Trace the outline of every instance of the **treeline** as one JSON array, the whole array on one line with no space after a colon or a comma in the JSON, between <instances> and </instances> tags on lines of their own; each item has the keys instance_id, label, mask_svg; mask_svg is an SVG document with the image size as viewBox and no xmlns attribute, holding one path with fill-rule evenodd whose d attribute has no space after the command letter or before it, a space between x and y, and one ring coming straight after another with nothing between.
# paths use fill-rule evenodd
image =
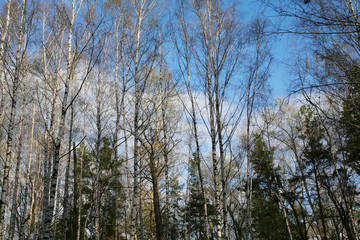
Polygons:
<instances>
[{"instance_id":1,"label":"treeline","mask_svg":"<svg viewBox=\"0 0 360 240\"><path fill-rule=\"evenodd\" d=\"M359 239L360 107L360 43L359 2L354 0L270 1L265 0L254 2L257 7L264 7L264 17L244 18L239 1L193 0L98 0L8 0L1 2L0 17L0 140L1 154L0 239L187 239ZM289 82L293 83L288 96L274 100L268 83L272 70L271 45L278 35L295 33L302 46L294 47ZM265 17L270 13L281 20L275 23Z\"/></svg>"}]
</instances>

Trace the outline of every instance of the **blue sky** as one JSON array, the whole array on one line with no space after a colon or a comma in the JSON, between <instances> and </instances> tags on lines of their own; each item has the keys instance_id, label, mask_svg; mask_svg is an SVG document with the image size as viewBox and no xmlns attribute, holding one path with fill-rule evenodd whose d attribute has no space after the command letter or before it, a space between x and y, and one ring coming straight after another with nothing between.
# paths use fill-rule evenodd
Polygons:
<instances>
[{"instance_id":1,"label":"blue sky","mask_svg":"<svg viewBox=\"0 0 360 240\"><path fill-rule=\"evenodd\" d=\"M275 96L283 97L287 95L287 90L291 81L288 71L288 65L294 57L293 50L294 38L289 35L279 34L271 35L272 41L272 50L271 52L274 58L271 68L271 76L269 82L273 90ZM278 19L273 12L269 9L264 9L264 5L261 5L260 0L239 0L239 8L244 13L247 18L251 19L259 15L260 12L265 13L265 18L269 21L270 25L275 23Z\"/></svg>"},{"instance_id":2,"label":"blue sky","mask_svg":"<svg viewBox=\"0 0 360 240\"><path fill-rule=\"evenodd\" d=\"M293 57L292 48L292 42L290 36L278 36L276 41L274 41L272 52L274 59L273 65L271 69L271 76L269 80L274 92L275 96L282 96L287 95L286 92L290 84L291 76L289 76L287 63L288 64Z\"/></svg>"},{"instance_id":3,"label":"blue sky","mask_svg":"<svg viewBox=\"0 0 360 240\"><path fill-rule=\"evenodd\" d=\"M270 75L269 83L273 91L274 97L283 97L287 96L287 90L291 81L291 79L288 72L288 68L287 64L289 64L293 58L292 41L293 36L287 35L274 34L270 36L271 38L271 44L272 48L271 53L274 58L272 64L270 71ZM278 19L273 12L269 9L265 9L264 5L261 4L261 0L230 0L236 3L239 10L243 15L245 21L250 21L256 17L256 16L260 16L265 12L264 18L269 22L269 32L271 29L271 24L275 24ZM169 65L173 64L175 69L178 67L176 61L178 60L175 58L170 61L174 61Z\"/></svg>"}]
</instances>

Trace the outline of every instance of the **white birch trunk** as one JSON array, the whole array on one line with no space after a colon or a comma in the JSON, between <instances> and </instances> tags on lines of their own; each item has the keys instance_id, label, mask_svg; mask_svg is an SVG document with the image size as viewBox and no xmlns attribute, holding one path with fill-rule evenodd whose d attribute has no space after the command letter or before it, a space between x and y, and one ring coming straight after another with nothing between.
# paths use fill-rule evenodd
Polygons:
<instances>
[{"instance_id":1,"label":"white birch trunk","mask_svg":"<svg viewBox=\"0 0 360 240\"><path fill-rule=\"evenodd\" d=\"M62 225L61 238L64 240L68 239L67 238L68 223L69 213L69 209L70 207L68 202L69 196L69 183L71 159L71 153L72 151L76 151L76 148L72 149L72 136L73 132L74 114L74 108L75 107L71 106L71 111L70 124L69 122L70 127L69 131L68 150L68 160L66 164L65 181L64 189L63 208Z\"/></svg>"},{"instance_id":2,"label":"white birch trunk","mask_svg":"<svg viewBox=\"0 0 360 240\"><path fill-rule=\"evenodd\" d=\"M6 16L5 24L3 28L1 29L2 31L2 35L0 41L0 82L2 87L1 88L1 93L0 112L0 123L2 124L5 111L4 107L5 103L5 88L2 81L4 56L5 51L4 51L6 36L7 38L10 23L11 19L10 11L11 9L11 0L8 1L8 6Z\"/></svg>"},{"instance_id":3,"label":"white birch trunk","mask_svg":"<svg viewBox=\"0 0 360 240\"><path fill-rule=\"evenodd\" d=\"M135 32L136 38L135 61L135 74L134 78L135 84L135 99L134 120L134 124L133 129L134 133L134 154L133 152L134 164L133 197L133 203L131 217L132 215L131 228L131 239L136 240L137 238L136 227L137 229L137 220L138 212L137 214L138 204L140 203L138 195L139 195L138 190L138 181L139 175L138 177L139 161L138 156L139 144L138 146L139 138L139 110L141 98L140 92L139 79L140 78L139 73L139 61L140 41L142 21L142 12L140 8L137 12L136 33Z\"/></svg>"},{"instance_id":4,"label":"white birch trunk","mask_svg":"<svg viewBox=\"0 0 360 240\"><path fill-rule=\"evenodd\" d=\"M34 98L33 102L31 126L30 145L29 153L28 155L28 159L25 176L25 197L31 201L27 204L25 212L29 220L26 223L28 234L29 234L33 217L32 212L33 212L33 208L32 201L33 200L32 196L33 192L31 190L30 195L31 193L30 197L28 197L29 193L30 181L31 181L30 176L30 174L32 166L32 156L33 152L34 136L35 118L36 102Z\"/></svg>"},{"instance_id":5,"label":"white birch trunk","mask_svg":"<svg viewBox=\"0 0 360 240\"><path fill-rule=\"evenodd\" d=\"M25 113L26 100L25 96L26 96L25 88L24 90L23 103L21 115L20 120L19 131L18 144L18 150L16 162L15 176L14 187L12 197L12 203L10 220L9 231L9 239L13 239L15 231L15 223L17 211L18 199L19 187L21 175L21 163L22 157L21 159L23 140L23 129ZM21 230L22 229L18 229L19 234Z\"/></svg>"},{"instance_id":6,"label":"white birch trunk","mask_svg":"<svg viewBox=\"0 0 360 240\"><path fill-rule=\"evenodd\" d=\"M61 146L62 146L62 141L65 131L65 123L66 113L68 108L69 86L72 79L74 73L73 70L73 55L72 48L73 28L75 19L81 7L83 1L81 0L76 10L76 1L72 0L72 14L70 20L69 32L68 39L67 62L67 67L64 91L62 102L60 120L58 132L54 144L53 169L51 177L50 188L49 205L47 209L45 209L46 219L44 229L45 229L44 238L45 240L50 239L51 235L51 226L53 218L53 214L55 201L55 196L57 185L59 166Z\"/></svg>"},{"instance_id":7,"label":"white birch trunk","mask_svg":"<svg viewBox=\"0 0 360 240\"><path fill-rule=\"evenodd\" d=\"M55 56L56 69L53 79L48 72L48 62L50 61L47 57L47 48L46 44L50 44L52 43L47 43L48 39L45 35L46 31L46 15L47 14L43 13L43 29L42 33L43 47L44 77L45 83L45 106L48 106L48 99L47 86L53 84L52 81L54 81L53 90L51 93L51 114L46 113L46 121L45 125L49 123L49 128L46 129L45 136L44 163L44 179L42 207L42 211L41 232L40 239L43 239L45 234L45 223L48 219L49 195L50 186L51 166L51 158L53 155L53 148L50 140L54 140L55 129L57 114L57 105L59 92L60 78L59 74L61 67L61 60L62 58L61 53L63 45L64 28L62 31L60 44L54 49L58 52Z\"/></svg>"},{"instance_id":8,"label":"white birch trunk","mask_svg":"<svg viewBox=\"0 0 360 240\"><path fill-rule=\"evenodd\" d=\"M17 97L21 79L20 78L21 56L24 37L25 25L24 27L25 17L25 12L27 0L23 0L19 34L18 43L16 53L15 63L16 65L12 83L11 96L11 106L8 127L7 139L6 148L6 152L4 164L2 184L2 188L0 200L0 236L2 239L5 235L5 231L4 231L6 223L5 222L5 212L6 204L9 203L9 179L10 163L12 155L13 147L13 133L15 125L15 117L17 105Z\"/></svg>"}]
</instances>

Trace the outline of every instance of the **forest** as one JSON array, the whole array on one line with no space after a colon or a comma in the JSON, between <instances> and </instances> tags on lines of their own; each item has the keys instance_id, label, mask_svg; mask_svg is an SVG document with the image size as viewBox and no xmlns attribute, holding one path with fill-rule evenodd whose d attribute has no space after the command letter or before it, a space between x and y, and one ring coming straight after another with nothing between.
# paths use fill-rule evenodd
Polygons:
<instances>
[{"instance_id":1,"label":"forest","mask_svg":"<svg viewBox=\"0 0 360 240\"><path fill-rule=\"evenodd\" d=\"M360 240L360 0L80 0L1 0L0 5L0 220L0 240L148 240L251 240L321 240ZM287 90L280 94L279 87Z\"/></svg>"}]
</instances>

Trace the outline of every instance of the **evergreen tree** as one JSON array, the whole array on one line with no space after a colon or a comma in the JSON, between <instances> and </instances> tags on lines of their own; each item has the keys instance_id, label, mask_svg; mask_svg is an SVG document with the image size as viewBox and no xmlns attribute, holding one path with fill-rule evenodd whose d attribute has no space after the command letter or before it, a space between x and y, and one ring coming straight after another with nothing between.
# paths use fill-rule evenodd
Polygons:
<instances>
[{"instance_id":1,"label":"evergreen tree","mask_svg":"<svg viewBox=\"0 0 360 240\"><path fill-rule=\"evenodd\" d=\"M171 239L180 239L181 231L181 218L180 220L181 212L181 190L183 189L183 185L180 184L178 179L176 175L172 174L170 177L170 205L171 203L169 215L167 217L170 222L170 233Z\"/></svg>"},{"instance_id":2,"label":"evergreen tree","mask_svg":"<svg viewBox=\"0 0 360 240\"><path fill-rule=\"evenodd\" d=\"M123 198L123 193L120 181L121 177L118 170L120 162L115 162L113 158L113 150L111 142L108 138L103 138L101 143L100 154L100 164L96 164L96 155L94 151L90 150L85 144L81 144L77 151L77 155L80 155L83 150L83 158L82 187L82 199L84 200L81 215L81 235L80 239L83 239L88 233L85 232L85 228L89 230L91 236L95 227L95 217L100 217L101 230L100 231L102 239L114 239L117 225L116 223L118 216L119 209L116 209L116 207L120 208L125 206L117 206L116 203L117 198ZM97 174L101 174L99 178L101 202L100 200L100 206L94 206L94 202L93 200L95 192L96 176ZM75 232L71 232L71 224L76 220L76 216L72 213L74 220L68 221L69 225L68 239L71 239ZM95 207L100 207L100 216L94 216ZM96 169L96 166L100 166L100 169Z\"/></svg>"},{"instance_id":3,"label":"evergreen tree","mask_svg":"<svg viewBox=\"0 0 360 240\"><path fill-rule=\"evenodd\" d=\"M305 116L304 123L305 129L301 137L305 143L305 148L303 154L303 166L306 171L306 178L311 182L310 191L309 202L312 202L312 208L314 219L318 233L322 239L331 239L338 238L346 235L347 239L356 239L352 215L353 201L354 203L355 186L351 183L348 170L345 164L351 164L350 156L353 157L357 147L352 146L353 142L357 141L353 131L351 134L353 136L347 138L347 146L349 151L349 158L342 159L332 153L331 147L333 147L324 135L326 130L319 116L314 116L309 108L302 107L300 112ZM330 227L333 224L342 224L346 233L341 233L339 229ZM350 124L347 126L355 132L354 125ZM351 114L352 120L356 119L356 114ZM336 212L337 216L332 215ZM345 108L344 113L348 110Z\"/></svg>"},{"instance_id":4,"label":"evergreen tree","mask_svg":"<svg viewBox=\"0 0 360 240\"><path fill-rule=\"evenodd\" d=\"M186 223L189 227L190 239L205 239L206 233L205 225L204 220L204 201L203 196L201 192L200 180L198 175L197 166L196 153L190 161L189 169L190 179L189 183L190 187L189 200L185 207L186 219L185 218ZM214 206L208 203L208 213L210 218L214 217L215 213L215 209Z\"/></svg>"},{"instance_id":5,"label":"evergreen tree","mask_svg":"<svg viewBox=\"0 0 360 240\"><path fill-rule=\"evenodd\" d=\"M250 155L253 165L255 173L253 180L253 200L252 209L253 221L252 226L254 231L254 235L259 239L273 240L284 239L289 239L289 235L287 231L286 222L285 218L281 210L281 206L279 198L278 184L281 184L281 178L279 174L279 168L275 168L273 161L274 148L269 148L264 141L261 136L257 135L256 137L256 141Z\"/></svg>"},{"instance_id":6,"label":"evergreen tree","mask_svg":"<svg viewBox=\"0 0 360 240\"><path fill-rule=\"evenodd\" d=\"M345 139L345 145L344 150L346 154L346 164L351 167L359 174L360 174L360 114L360 83L359 78L360 68L356 65L346 72L346 76L348 83L345 87L345 98L342 103L343 107L342 112L341 110L340 126L344 133Z\"/></svg>"},{"instance_id":7,"label":"evergreen tree","mask_svg":"<svg viewBox=\"0 0 360 240\"><path fill-rule=\"evenodd\" d=\"M312 198L308 200L313 202L313 205L312 209L317 227L320 235L325 240L329 234L327 229L328 222L327 224L326 218L327 214L325 210L326 200L327 195L322 187L327 180L326 168L328 168L330 159L331 159L330 152L326 143L322 129L321 129L318 117L314 116L311 110L307 106L302 106L300 111L304 118L303 122L304 130L300 137L305 141L305 148L303 154L303 169L305 169L306 178L310 180L311 184L309 190Z\"/></svg>"}]
</instances>

